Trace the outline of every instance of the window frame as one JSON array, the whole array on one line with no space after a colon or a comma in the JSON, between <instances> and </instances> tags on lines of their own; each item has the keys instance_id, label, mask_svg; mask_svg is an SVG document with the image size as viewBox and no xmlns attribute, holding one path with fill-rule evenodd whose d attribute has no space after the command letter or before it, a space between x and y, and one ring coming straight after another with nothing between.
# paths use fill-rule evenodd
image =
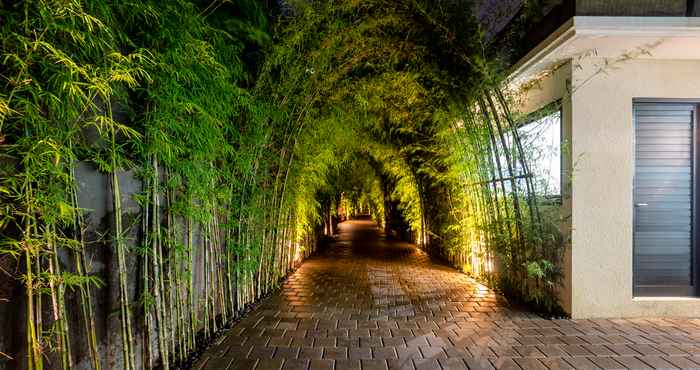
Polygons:
<instances>
[{"instance_id":1,"label":"window frame","mask_svg":"<svg viewBox=\"0 0 700 370\"><path fill-rule=\"evenodd\" d=\"M530 113L524 115L515 121L515 130L519 129L544 118L557 112L559 113L559 186L559 194L539 195L535 194L539 204L559 206L563 205L564 183L564 151L563 147L564 143L564 114L562 100L556 100Z\"/></svg>"}]
</instances>

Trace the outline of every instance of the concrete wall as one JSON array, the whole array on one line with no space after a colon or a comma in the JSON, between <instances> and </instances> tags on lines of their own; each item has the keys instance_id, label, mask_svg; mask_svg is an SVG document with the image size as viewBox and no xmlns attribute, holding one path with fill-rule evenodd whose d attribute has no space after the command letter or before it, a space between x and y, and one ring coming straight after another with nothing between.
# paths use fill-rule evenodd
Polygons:
<instances>
[{"instance_id":1,"label":"concrete wall","mask_svg":"<svg viewBox=\"0 0 700 370\"><path fill-rule=\"evenodd\" d=\"M112 205L112 197L109 176L100 172L91 164L79 162L76 166L79 206L88 211L85 218L86 259L88 273L104 282L102 288L92 287L92 300L100 363L104 369L116 369L123 368L122 346L119 316L119 281L115 250L108 240L115 215ZM0 369L22 370L27 368L26 323L27 297L21 280L2 277L3 285L11 285L12 289L0 289L0 315L3 329L0 333L0 350L12 356L12 361L0 356ZM84 330L84 320L80 309L80 297L78 289L67 289L65 298L68 314L67 318L70 331L71 347L74 363L71 369L91 369L88 338ZM138 236L138 217L139 207L133 197L143 187L132 171L118 172L122 192L123 220L125 229L130 231L126 234L128 247L134 247ZM133 253L127 253L129 302L135 302L139 300L140 267L137 256ZM134 350L139 354L144 348L144 329L142 324L142 310L135 307L132 313L133 320ZM64 249L60 249L58 255L63 270L75 271L75 256ZM51 304L48 295L42 297L44 330L50 330ZM45 369L60 369L61 363L56 352L45 351ZM6 265L0 259L0 267L16 274L24 273L16 260L5 259ZM146 368L138 355L134 366L138 368ZM157 348L155 343L151 343L152 351Z\"/></svg>"},{"instance_id":2,"label":"concrete wall","mask_svg":"<svg viewBox=\"0 0 700 370\"><path fill-rule=\"evenodd\" d=\"M603 16L683 16L686 14L687 4L687 0L576 0L576 15Z\"/></svg>"},{"instance_id":3,"label":"concrete wall","mask_svg":"<svg viewBox=\"0 0 700 370\"><path fill-rule=\"evenodd\" d=\"M119 274L116 250L112 242L114 218L121 216L128 250L126 254L128 299L131 305L132 329L134 338L135 366L138 370L149 368L144 356L147 348L155 364L159 363L156 327L151 329L150 335L145 335L148 330L144 322L145 315L142 300L144 290L143 281L144 269L148 268L135 248L143 241L141 222L142 210L135 198L144 190L135 170L118 172L121 193L122 215L115 214L110 180L111 175L101 172L92 163L78 161L75 172L78 189L77 193L79 206L85 211L85 231L87 271L91 276L99 278L104 284L100 287L92 287L91 294L100 363L103 369L120 369L124 367L123 347L121 335ZM0 282L0 351L13 357L11 360L0 354L0 370L22 370L27 368L26 324L26 294L21 280L8 278L2 275ZM68 289L66 293L67 319L70 330L72 356L74 363L71 370L91 369L88 339L84 327L79 291L75 289ZM203 328L202 320L206 290L204 274L209 261L204 256L202 231L199 227L194 231L193 286L200 320L198 330ZM0 268L18 275L23 273L21 263L7 256L0 256ZM75 256L61 248L58 258L64 271L75 271ZM305 258L316 250L316 243L320 238L322 229L318 228L317 233L307 235L303 243L307 248L301 257ZM61 362L56 352L46 350L44 369L61 369ZM51 310L50 298L47 294L42 297L44 330L49 330ZM176 288L166 283L164 294L169 295ZM178 230L184 231L185 227L181 220L176 220ZM164 258L168 258L169 249L164 247ZM184 244L185 235L178 233Z\"/></svg>"},{"instance_id":4,"label":"concrete wall","mask_svg":"<svg viewBox=\"0 0 700 370\"><path fill-rule=\"evenodd\" d=\"M559 208L560 229L567 241L561 263L562 277L560 288L558 293L561 306L569 314L572 310L572 276L571 251L569 241L571 232L571 189L570 185L572 161L570 154L571 130L571 103L569 88L572 71L572 63L564 63L541 77L535 82L528 83L527 87L519 86L514 87L514 95L519 113L526 114L535 112L554 102L561 102L562 116L562 202Z\"/></svg>"},{"instance_id":5,"label":"concrete wall","mask_svg":"<svg viewBox=\"0 0 700 370\"><path fill-rule=\"evenodd\" d=\"M601 70L604 60L596 58L587 58L577 62L572 71L572 156L576 164L572 181L572 306L571 315L576 318L602 317L669 316L700 316L700 299L688 298L633 298L633 217L634 131L632 121L632 106L634 98L700 98L700 61L687 61L640 59L630 60Z\"/></svg>"}]
</instances>

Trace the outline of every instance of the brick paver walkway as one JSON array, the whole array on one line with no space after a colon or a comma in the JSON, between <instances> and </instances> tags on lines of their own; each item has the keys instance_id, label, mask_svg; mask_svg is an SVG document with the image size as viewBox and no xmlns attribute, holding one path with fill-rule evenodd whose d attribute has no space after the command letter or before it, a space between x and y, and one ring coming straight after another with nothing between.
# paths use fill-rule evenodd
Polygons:
<instances>
[{"instance_id":1,"label":"brick paver walkway","mask_svg":"<svg viewBox=\"0 0 700 370\"><path fill-rule=\"evenodd\" d=\"M700 320L647 319L627 320L544 320L535 315L508 308L494 293L455 270L436 263L409 244L385 241L369 221L353 221L342 224L339 242L329 247L325 253L304 263L279 292L246 317L201 357L195 367L207 369L355 369L360 370L395 369L700 369Z\"/></svg>"}]
</instances>

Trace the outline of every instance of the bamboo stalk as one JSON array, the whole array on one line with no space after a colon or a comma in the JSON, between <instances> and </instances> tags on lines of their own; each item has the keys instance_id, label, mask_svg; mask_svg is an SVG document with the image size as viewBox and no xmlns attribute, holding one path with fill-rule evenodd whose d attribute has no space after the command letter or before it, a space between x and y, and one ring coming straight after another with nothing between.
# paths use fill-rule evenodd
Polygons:
<instances>
[{"instance_id":1,"label":"bamboo stalk","mask_svg":"<svg viewBox=\"0 0 700 370\"><path fill-rule=\"evenodd\" d=\"M512 133L518 152L518 159L526 174L532 174L525 153L520 136L518 133L516 125L513 120L509 107L500 89L495 89L495 93L502 109L504 110L505 119L508 124L508 128ZM527 196L528 203L531 211L531 219L537 223L538 231L542 233L542 222L538 204L537 205L535 186L534 187L532 176L525 179L528 193Z\"/></svg>"},{"instance_id":2,"label":"bamboo stalk","mask_svg":"<svg viewBox=\"0 0 700 370\"><path fill-rule=\"evenodd\" d=\"M198 318L198 311L196 299L196 293L194 289L195 260L194 245L194 227L192 217L188 215L186 220L187 228L187 288L189 300L189 314L190 316L189 331L188 335L190 339L190 348L194 348L196 345L196 337Z\"/></svg>"},{"instance_id":3,"label":"bamboo stalk","mask_svg":"<svg viewBox=\"0 0 700 370\"><path fill-rule=\"evenodd\" d=\"M95 329L95 323L90 284L80 284L80 290L81 308L84 324L84 330L88 338L89 355L93 369L100 370L101 366L97 345L97 341ZM85 256L85 240L82 214L77 210L75 218L75 238L79 243L79 250L74 253L76 269L79 276L88 276L87 262ZM71 195L72 208L79 209L74 161L70 163Z\"/></svg>"},{"instance_id":4,"label":"bamboo stalk","mask_svg":"<svg viewBox=\"0 0 700 370\"><path fill-rule=\"evenodd\" d=\"M73 365L70 347L69 336L69 327L66 318L64 299L64 286L61 280L61 272L58 259L58 250L54 237L56 233L53 225L49 225L45 233L48 238L47 242L51 251L51 257L48 264L49 268L49 282L51 297L54 325L58 326L57 340L61 356L62 366L65 369L70 369Z\"/></svg>"},{"instance_id":5,"label":"bamboo stalk","mask_svg":"<svg viewBox=\"0 0 700 370\"><path fill-rule=\"evenodd\" d=\"M149 265L149 256L152 252L143 250L141 254L142 255L141 268L142 277L143 323L144 330L142 343L142 350L143 364L147 363L149 368L153 368L153 357L151 354L151 334L154 325L151 311L151 284L148 267ZM151 247L151 242L152 236L149 228L150 218L150 214L153 209L153 203L146 202L142 206L142 210L143 214L141 218L142 234L144 239L143 248L147 248ZM144 195L148 195L153 185L150 179L146 179L143 187Z\"/></svg>"},{"instance_id":6,"label":"bamboo stalk","mask_svg":"<svg viewBox=\"0 0 700 370\"><path fill-rule=\"evenodd\" d=\"M514 178L516 175L514 169L513 159L511 158L512 154L508 147L505 137L504 130L498 115L498 112L489 94L487 92L486 99L491 110L491 115L495 124L503 149L507 167L509 173L511 178L510 182L513 193L512 200L517 232L517 242L521 250L512 254L515 261L514 267L514 271L517 281L526 281L526 277L523 272L522 259L526 249L524 237L525 236L522 213L520 204L518 186ZM525 289L527 285L520 283L521 289Z\"/></svg>"},{"instance_id":7,"label":"bamboo stalk","mask_svg":"<svg viewBox=\"0 0 700 370\"><path fill-rule=\"evenodd\" d=\"M111 180L114 216L115 239L118 261L120 296L120 308L122 328L122 340L125 370L135 369L132 344L133 338L131 326L131 317L128 297L127 278L126 254L123 237L121 194L117 173L116 146L116 133L113 124L110 128L112 145L111 160L112 169L111 174Z\"/></svg>"},{"instance_id":8,"label":"bamboo stalk","mask_svg":"<svg viewBox=\"0 0 700 370\"><path fill-rule=\"evenodd\" d=\"M202 272L204 284L204 329L205 337L209 337L210 333L209 312L210 300L211 302L210 293L211 288L210 285L209 267L210 251L211 242L208 227L210 222L206 222L203 232L204 243L203 254L204 252L203 261Z\"/></svg>"},{"instance_id":9,"label":"bamboo stalk","mask_svg":"<svg viewBox=\"0 0 700 370\"><path fill-rule=\"evenodd\" d=\"M165 319L165 306L162 292L165 292L165 285L163 279L163 261L161 245L160 225L160 195L159 191L160 187L159 177L160 175L157 155L151 155L151 162L153 174L150 188L152 211L150 231L152 234L151 242L152 262L152 267L154 278L154 292L156 308L156 316L157 338L162 367L166 370L170 367L169 360L170 352L166 342L168 334L168 327L171 327Z\"/></svg>"},{"instance_id":10,"label":"bamboo stalk","mask_svg":"<svg viewBox=\"0 0 700 370\"><path fill-rule=\"evenodd\" d=\"M35 325L36 316L34 303L35 297L34 289L35 279L32 272L33 268L32 253L33 255L31 243L27 239L30 235L30 224L28 220L25 223L25 234L23 242L25 245L25 258L26 278L27 316L27 327L28 369L33 370L39 370L43 369L43 359L40 350L39 336L37 334L37 328Z\"/></svg>"}]
</instances>

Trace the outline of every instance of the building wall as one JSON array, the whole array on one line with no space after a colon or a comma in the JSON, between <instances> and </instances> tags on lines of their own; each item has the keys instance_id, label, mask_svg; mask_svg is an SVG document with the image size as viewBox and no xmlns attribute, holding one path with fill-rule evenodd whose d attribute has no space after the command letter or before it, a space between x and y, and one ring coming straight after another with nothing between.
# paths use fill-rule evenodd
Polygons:
<instances>
[{"instance_id":1,"label":"building wall","mask_svg":"<svg viewBox=\"0 0 700 370\"><path fill-rule=\"evenodd\" d=\"M569 149L571 138L571 101L568 87L570 83L572 67L570 63L565 63L555 68L536 80L524 86L515 86L513 92L519 112L523 114L532 113L554 102L561 101L562 109L562 203L559 210L561 218L560 229L568 242L571 229L571 190L570 186L571 158ZM572 309L572 299L571 292L572 276L571 253L570 244L567 242L561 263L562 273L562 278L559 291L559 300L562 307L566 312L570 313Z\"/></svg>"},{"instance_id":2,"label":"building wall","mask_svg":"<svg viewBox=\"0 0 700 370\"><path fill-rule=\"evenodd\" d=\"M576 0L576 15L599 16L685 16L687 8L687 0Z\"/></svg>"},{"instance_id":3,"label":"building wall","mask_svg":"<svg viewBox=\"0 0 700 370\"><path fill-rule=\"evenodd\" d=\"M632 120L632 105L635 98L666 98L675 99L700 98L700 61L690 61L635 59L605 67L603 58L587 58L577 61L572 71L572 132L572 157L575 164L572 181L572 241L571 258L572 262L571 313L574 318L657 316L700 316L700 298L633 298L633 215L634 131Z\"/></svg>"}]
</instances>

